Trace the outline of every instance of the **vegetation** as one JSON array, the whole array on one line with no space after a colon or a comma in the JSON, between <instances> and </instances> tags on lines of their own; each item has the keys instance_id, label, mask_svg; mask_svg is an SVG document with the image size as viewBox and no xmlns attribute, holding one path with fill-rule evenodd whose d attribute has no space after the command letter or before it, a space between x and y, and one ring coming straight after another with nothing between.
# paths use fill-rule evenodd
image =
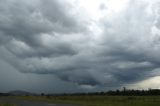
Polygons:
<instances>
[{"instance_id":1,"label":"vegetation","mask_svg":"<svg viewBox=\"0 0 160 106\"><path fill-rule=\"evenodd\" d=\"M160 106L160 96L105 96L91 95L93 96L88 95L85 95L81 96L24 96L19 98L21 98L29 100L44 101L51 103L53 103L76 104L86 106Z\"/></svg>"},{"instance_id":2,"label":"vegetation","mask_svg":"<svg viewBox=\"0 0 160 106\"><path fill-rule=\"evenodd\" d=\"M140 90L134 90L126 89L124 86L123 90L119 90L113 91L112 90L105 92L101 92L85 93L81 93L65 94L56 94L58 95L54 94L47 94L41 93L41 96L55 96L59 95L64 96L75 96L90 95L100 95L115 96L152 96L150 95L155 96L160 96L160 89L156 89ZM39 94L35 94L23 91L13 91L15 92L4 93L0 93L0 96L35 96Z\"/></svg>"},{"instance_id":3,"label":"vegetation","mask_svg":"<svg viewBox=\"0 0 160 106\"><path fill-rule=\"evenodd\" d=\"M0 103L0 106L17 106L15 105L6 103L4 104L5 103Z\"/></svg>"},{"instance_id":4,"label":"vegetation","mask_svg":"<svg viewBox=\"0 0 160 106\"><path fill-rule=\"evenodd\" d=\"M24 95L26 96L20 95L22 96L17 95L17 96L10 94L0 94L3 96L7 96L19 99L22 99L34 101L41 101L52 103L71 104L76 104L84 106L160 106L160 90L158 89L139 90L129 90L124 87L123 90L110 91L106 92L85 93L66 94L46 94L42 93L41 95ZM1 106L13 106L15 105L11 105L7 104L8 105L0 105Z\"/></svg>"}]
</instances>

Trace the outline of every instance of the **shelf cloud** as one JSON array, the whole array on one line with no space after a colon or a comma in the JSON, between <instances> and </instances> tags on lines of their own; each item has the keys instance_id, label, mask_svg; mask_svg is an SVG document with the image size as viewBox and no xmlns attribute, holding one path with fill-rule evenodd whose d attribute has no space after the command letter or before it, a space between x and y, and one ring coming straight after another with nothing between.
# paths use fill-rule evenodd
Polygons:
<instances>
[{"instance_id":1,"label":"shelf cloud","mask_svg":"<svg viewBox=\"0 0 160 106\"><path fill-rule=\"evenodd\" d=\"M93 4L91 7L90 0L35 0L20 0L0 0L0 59L13 67L16 73L19 72L25 74L35 74L40 75L43 80L43 75L50 75L66 83L71 83L79 88L86 89L98 89L110 87L116 88L130 84L135 84L146 80L160 75L160 59L159 55L160 51L160 2L156 0L151 1L147 0L123 0L118 5L115 0L93 0ZM52 83L52 78L47 80ZM2 70L6 70L4 66Z\"/></svg>"}]
</instances>

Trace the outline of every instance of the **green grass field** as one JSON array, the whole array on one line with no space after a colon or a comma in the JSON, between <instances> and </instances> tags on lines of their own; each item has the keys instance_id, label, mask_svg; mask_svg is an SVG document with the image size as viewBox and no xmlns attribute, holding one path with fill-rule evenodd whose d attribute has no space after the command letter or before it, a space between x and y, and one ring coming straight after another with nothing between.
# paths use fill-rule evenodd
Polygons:
<instances>
[{"instance_id":1,"label":"green grass field","mask_svg":"<svg viewBox=\"0 0 160 106\"><path fill-rule=\"evenodd\" d=\"M160 96L54 96L50 97L42 96L25 96L23 97L18 97L18 98L30 100L41 101L45 101L51 103L57 103L78 104L84 106L160 106Z\"/></svg>"}]
</instances>

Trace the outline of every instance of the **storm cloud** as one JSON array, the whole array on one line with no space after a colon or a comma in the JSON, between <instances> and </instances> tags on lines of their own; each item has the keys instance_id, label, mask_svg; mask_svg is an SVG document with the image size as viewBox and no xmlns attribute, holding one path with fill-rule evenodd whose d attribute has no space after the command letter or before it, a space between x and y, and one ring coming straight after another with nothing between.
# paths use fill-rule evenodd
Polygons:
<instances>
[{"instance_id":1,"label":"storm cloud","mask_svg":"<svg viewBox=\"0 0 160 106\"><path fill-rule=\"evenodd\" d=\"M94 15L91 11L92 7L83 7L84 1L74 0L27 0L0 0L0 58L5 62L6 62L20 72L24 74L31 73L41 75L49 75L66 82L75 84L77 87L88 88L101 88L111 87L116 88L130 84L135 84L152 77L156 77L160 75L160 59L159 55L160 51L160 3L156 0L151 1L147 0L121 0L126 5L119 6L115 4L116 0L100 0L98 5L95 3L97 7ZM52 77L49 82L52 82Z\"/></svg>"}]
</instances>

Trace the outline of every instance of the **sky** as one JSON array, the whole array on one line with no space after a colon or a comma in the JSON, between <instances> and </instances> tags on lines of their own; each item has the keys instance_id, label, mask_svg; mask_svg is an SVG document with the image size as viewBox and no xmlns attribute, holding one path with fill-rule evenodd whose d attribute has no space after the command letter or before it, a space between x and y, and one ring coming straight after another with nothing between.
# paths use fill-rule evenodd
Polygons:
<instances>
[{"instance_id":1,"label":"sky","mask_svg":"<svg viewBox=\"0 0 160 106\"><path fill-rule=\"evenodd\" d=\"M160 6L160 0L0 0L0 86L0 92L6 92L14 90L23 90L32 92L59 93L88 92L101 91L105 91L113 89L120 89L124 86L131 89L144 89L153 88L160 89Z\"/></svg>"}]
</instances>

